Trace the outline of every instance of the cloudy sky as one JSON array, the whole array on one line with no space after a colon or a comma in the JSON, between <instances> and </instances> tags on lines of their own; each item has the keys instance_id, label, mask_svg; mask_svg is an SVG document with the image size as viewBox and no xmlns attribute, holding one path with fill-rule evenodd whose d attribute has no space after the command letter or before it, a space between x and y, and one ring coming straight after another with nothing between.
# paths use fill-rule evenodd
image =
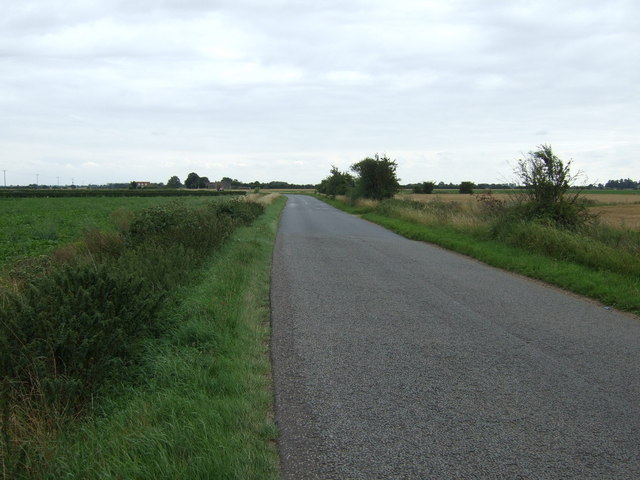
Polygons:
<instances>
[{"instance_id":1,"label":"cloudy sky","mask_svg":"<svg viewBox=\"0 0 640 480\"><path fill-rule=\"evenodd\" d=\"M513 180L513 166L519 157L541 144L551 144L557 154L586 175L588 182L603 182L612 178L640 178L640 3L636 0L316 0L0 0L0 164L8 185L37 183L55 185L141 181L165 182L174 174L184 180L191 170L212 180L227 176L245 181L285 180L294 183L318 183L334 164L341 169L378 152L397 160L400 181L500 182Z\"/></svg>"}]
</instances>

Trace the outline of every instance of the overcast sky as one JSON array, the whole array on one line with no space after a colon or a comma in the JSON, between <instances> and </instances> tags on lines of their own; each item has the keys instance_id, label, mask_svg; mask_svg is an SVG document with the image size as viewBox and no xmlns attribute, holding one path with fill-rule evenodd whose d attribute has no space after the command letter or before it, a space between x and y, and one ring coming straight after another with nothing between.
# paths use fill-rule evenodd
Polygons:
<instances>
[{"instance_id":1,"label":"overcast sky","mask_svg":"<svg viewBox=\"0 0 640 480\"><path fill-rule=\"evenodd\" d=\"M541 144L550 144L563 160L573 160L574 171L582 170L590 183L616 178L640 178L640 3L636 0L459 0L317 0L0 0L0 170L6 170L6 185L34 183L56 185L141 181L166 182L173 174L184 180L191 171L214 180L226 176L245 181L285 180L294 183L318 183L334 164L344 170L363 158L379 153L397 160L400 182L440 181L511 182L516 159Z\"/></svg>"}]
</instances>

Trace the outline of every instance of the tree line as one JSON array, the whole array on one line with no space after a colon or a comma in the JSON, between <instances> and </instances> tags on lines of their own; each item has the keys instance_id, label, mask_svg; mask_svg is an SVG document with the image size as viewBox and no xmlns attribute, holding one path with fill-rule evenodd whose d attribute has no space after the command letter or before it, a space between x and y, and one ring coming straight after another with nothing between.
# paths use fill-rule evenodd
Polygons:
<instances>
[{"instance_id":1,"label":"tree line","mask_svg":"<svg viewBox=\"0 0 640 480\"><path fill-rule=\"evenodd\" d=\"M605 183L604 188L611 189L640 189L640 181L634 181L630 179L620 179L618 180L610 180Z\"/></svg>"},{"instance_id":2,"label":"tree line","mask_svg":"<svg viewBox=\"0 0 640 480\"><path fill-rule=\"evenodd\" d=\"M368 198L378 200L393 197L401 188L396 172L397 162L387 157L377 154L372 157L368 157L351 165L350 171L341 172L335 165L331 167L330 174L317 187L317 192L331 196L342 195L348 195L352 200L356 198ZM407 185L416 193L431 194L436 187L435 182L428 181L420 183ZM475 183L468 181L464 181L454 187L462 193L472 194ZM441 188L449 188L441 182L437 186Z\"/></svg>"},{"instance_id":3,"label":"tree line","mask_svg":"<svg viewBox=\"0 0 640 480\"><path fill-rule=\"evenodd\" d=\"M518 179L518 187L523 194L510 210L514 219L542 219L564 227L573 227L584 224L589 216L586 203L580 198L581 188L570 191L582 174L571 174L571 161L565 162L556 156L550 145L540 145L537 150L529 152L525 157L518 160L514 173ZM376 154L352 165L349 172L342 172L335 166L331 167L330 175L323 180L316 190L320 193L332 196L345 195L353 202L359 198L382 200L391 198L401 189L396 175L397 163L386 156L381 157ZM435 187L435 182L424 182L413 187L417 193L432 193ZM464 181L458 185L459 193L473 194L474 182Z\"/></svg>"}]
</instances>

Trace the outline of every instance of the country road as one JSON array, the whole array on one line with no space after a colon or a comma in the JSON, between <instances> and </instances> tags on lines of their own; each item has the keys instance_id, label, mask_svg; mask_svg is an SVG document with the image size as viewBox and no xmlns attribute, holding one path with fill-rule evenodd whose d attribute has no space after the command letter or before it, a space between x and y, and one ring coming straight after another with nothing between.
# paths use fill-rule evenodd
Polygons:
<instances>
[{"instance_id":1,"label":"country road","mask_svg":"<svg viewBox=\"0 0 640 480\"><path fill-rule=\"evenodd\" d=\"M280 431L279 446L283 476L287 480L324 479L640 479L640 320L547 286L430 245L407 240L374 225L343 213L309 196L291 195L284 210L274 252L272 276L272 353L277 423Z\"/></svg>"}]
</instances>

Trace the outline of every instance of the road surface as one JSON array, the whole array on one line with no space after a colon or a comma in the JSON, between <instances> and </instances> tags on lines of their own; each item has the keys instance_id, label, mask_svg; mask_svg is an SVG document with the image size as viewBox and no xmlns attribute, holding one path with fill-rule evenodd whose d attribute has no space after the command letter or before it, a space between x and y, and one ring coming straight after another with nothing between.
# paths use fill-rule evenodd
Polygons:
<instances>
[{"instance_id":1,"label":"road surface","mask_svg":"<svg viewBox=\"0 0 640 480\"><path fill-rule=\"evenodd\" d=\"M404 239L377 226L341 212L309 196L290 196L283 214L274 252L272 279L272 352L277 423L280 430L279 447L284 479L563 479L640 479L640 320L531 280L495 269L463 256L429 245Z\"/></svg>"}]
</instances>

